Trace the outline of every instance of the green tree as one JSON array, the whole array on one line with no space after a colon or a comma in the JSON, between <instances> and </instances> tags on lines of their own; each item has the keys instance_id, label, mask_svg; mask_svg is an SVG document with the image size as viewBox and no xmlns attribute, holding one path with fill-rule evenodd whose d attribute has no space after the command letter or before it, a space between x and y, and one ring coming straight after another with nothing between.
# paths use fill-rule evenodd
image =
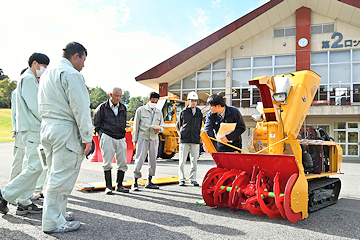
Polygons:
<instances>
[{"instance_id":1,"label":"green tree","mask_svg":"<svg viewBox=\"0 0 360 240\"><path fill-rule=\"evenodd\" d=\"M130 92L127 90L125 90L122 95L121 101L120 102L125 105L128 105L130 100Z\"/></svg>"},{"instance_id":2,"label":"green tree","mask_svg":"<svg viewBox=\"0 0 360 240\"><path fill-rule=\"evenodd\" d=\"M104 91L101 87L97 87L93 88L89 88L90 96L90 108L92 109L96 109L97 106L104 102L109 98L109 94Z\"/></svg>"},{"instance_id":3,"label":"green tree","mask_svg":"<svg viewBox=\"0 0 360 240\"><path fill-rule=\"evenodd\" d=\"M143 97L139 96L138 97L134 97L130 98L130 99L127 110L127 120L132 120L130 119L134 118L136 110L140 107L146 104L147 102L147 97Z\"/></svg>"},{"instance_id":4,"label":"green tree","mask_svg":"<svg viewBox=\"0 0 360 240\"><path fill-rule=\"evenodd\" d=\"M0 71L0 108L10 108L11 106L11 95L12 91L16 88L17 84L17 83L18 82L9 80L8 76L4 74L3 70L1 68Z\"/></svg>"}]
</instances>

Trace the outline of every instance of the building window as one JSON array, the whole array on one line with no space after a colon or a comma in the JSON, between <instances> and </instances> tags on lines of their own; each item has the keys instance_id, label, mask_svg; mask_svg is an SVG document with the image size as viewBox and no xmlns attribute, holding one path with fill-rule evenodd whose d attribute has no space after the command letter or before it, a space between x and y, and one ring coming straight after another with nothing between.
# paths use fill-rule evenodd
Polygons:
<instances>
[{"instance_id":1,"label":"building window","mask_svg":"<svg viewBox=\"0 0 360 240\"><path fill-rule=\"evenodd\" d=\"M291 73L296 70L295 63L295 55L279 55L277 56L273 55L271 56L267 56L243 58L232 59L232 105L238 107L249 107L256 106L257 102L261 101L260 96L259 90L254 86L249 86L249 80L250 80L256 77L265 76L271 76Z\"/></svg>"},{"instance_id":2,"label":"building window","mask_svg":"<svg viewBox=\"0 0 360 240\"><path fill-rule=\"evenodd\" d=\"M296 35L296 29L295 27L291 27L289 28L282 28L274 29L274 38L293 37L297 36Z\"/></svg>"},{"instance_id":3,"label":"building window","mask_svg":"<svg viewBox=\"0 0 360 240\"><path fill-rule=\"evenodd\" d=\"M315 25L311 25L311 34L318 34L333 33L335 28L334 25L334 23L329 23L331 24L323 24Z\"/></svg>"},{"instance_id":4,"label":"building window","mask_svg":"<svg viewBox=\"0 0 360 240\"><path fill-rule=\"evenodd\" d=\"M189 92L193 91L197 92L199 98L198 105L206 105L207 99L211 94L218 93L225 95L226 63L225 59L220 59L208 65L192 74L169 86L169 93L175 95L179 96L182 100L186 100Z\"/></svg>"},{"instance_id":5,"label":"building window","mask_svg":"<svg viewBox=\"0 0 360 240\"><path fill-rule=\"evenodd\" d=\"M311 70L321 76L321 82L315 97L313 101L325 101L332 105L346 105L354 103L360 103L360 95L359 91L360 81L360 50L349 50L345 51L337 51L317 52L311 53Z\"/></svg>"},{"instance_id":6,"label":"building window","mask_svg":"<svg viewBox=\"0 0 360 240\"><path fill-rule=\"evenodd\" d=\"M359 156L359 152L358 143L360 139L359 138L359 122L335 122L334 125L334 138L336 142L340 145L343 150L343 155L346 156L353 157L357 157Z\"/></svg>"}]
</instances>

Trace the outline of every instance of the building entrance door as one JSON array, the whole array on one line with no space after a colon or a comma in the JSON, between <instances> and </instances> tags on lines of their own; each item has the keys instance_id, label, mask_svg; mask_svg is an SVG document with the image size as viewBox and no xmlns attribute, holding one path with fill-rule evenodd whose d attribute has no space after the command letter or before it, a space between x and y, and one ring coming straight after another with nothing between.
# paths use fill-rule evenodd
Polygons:
<instances>
[{"instance_id":1,"label":"building entrance door","mask_svg":"<svg viewBox=\"0 0 360 240\"><path fill-rule=\"evenodd\" d=\"M347 155L350 157L359 157L359 151L360 135L360 131L358 130L347 129Z\"/></svg>"}]
</instances>

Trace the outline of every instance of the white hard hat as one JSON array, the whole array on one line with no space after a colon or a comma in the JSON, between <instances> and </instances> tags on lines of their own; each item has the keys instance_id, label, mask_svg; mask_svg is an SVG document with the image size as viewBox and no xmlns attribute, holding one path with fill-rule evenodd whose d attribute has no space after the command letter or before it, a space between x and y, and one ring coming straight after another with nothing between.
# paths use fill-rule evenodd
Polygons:
<instances>
[{"instance_id":1,"label":"white hard hat","mask_svg":"<svg viewBox=\"0 0 360 240\"><path fill-rule=\"evenodd\" d=\"M193 91L189 93L187 97L187 100L195 99L198 100L198 96L196 92Z\"/></svg>"}]
</instances>

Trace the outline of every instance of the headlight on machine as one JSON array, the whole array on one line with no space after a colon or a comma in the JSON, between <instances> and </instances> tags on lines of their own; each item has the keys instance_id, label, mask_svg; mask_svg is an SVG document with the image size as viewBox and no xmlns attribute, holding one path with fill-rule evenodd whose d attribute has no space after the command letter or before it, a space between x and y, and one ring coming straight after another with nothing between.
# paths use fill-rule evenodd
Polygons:
<instances>
[{"instance_id":1,"label":"headlight on machine","mask_svg":"<svg viewBox=\"0 0 360 240\"><path fill-rule=\"evenodd\" d=\"M279 92L281 93L277 93L273 94L273 100L276 102L285 102L287 98L287 93L285 92Z\"/></svg>"}]
</instances>

